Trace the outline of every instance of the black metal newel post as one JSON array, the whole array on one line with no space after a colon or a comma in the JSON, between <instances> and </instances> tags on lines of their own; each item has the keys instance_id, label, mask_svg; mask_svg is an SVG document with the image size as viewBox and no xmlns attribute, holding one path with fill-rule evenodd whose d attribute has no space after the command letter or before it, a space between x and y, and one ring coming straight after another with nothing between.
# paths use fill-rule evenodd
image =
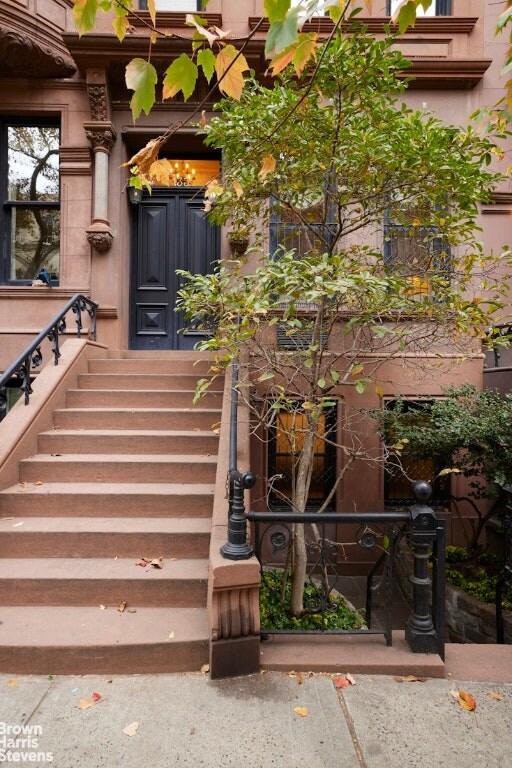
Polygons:
<instances>
[{"instance_id":1,"label":"black metal newel post","mask_svg":"<svg viewBox=\"0 0 512 768\"><path fill-rule=\"evenodd\" d=\"M237 468L237 441L238 395L238 364L235 360L232 369L232 384L231 403L228 482L229 490L228 513L228 539L220 549L222 556L227 559L236 560L249 559L255 553L247 539L247 519L245 515L244 491L254 486L256 481L256 476L252 471L240 472Z\"/></svg>"},{"instance_id":2,"label":"black metal newel post","mask_svg":"<svg viewBox=\"0 0 512 768\"><path fill-rule=\"evenodd\" d=\"M409 510L411 517L411 529L408 535L409 542L412 546L414 555L414 564L413 573L410 578L413 586L413 608L406 625L405 636L411 650L416 653L437 653L439 644L436 629L434 625L430 603L432 588L432 580L429 574L428 562L431 549L437 535L437 521L435 513L427 504L432 495L432 489L428 482L419 481L413 484L412 490L416 503Z\"/></svg>"}]
</instances>

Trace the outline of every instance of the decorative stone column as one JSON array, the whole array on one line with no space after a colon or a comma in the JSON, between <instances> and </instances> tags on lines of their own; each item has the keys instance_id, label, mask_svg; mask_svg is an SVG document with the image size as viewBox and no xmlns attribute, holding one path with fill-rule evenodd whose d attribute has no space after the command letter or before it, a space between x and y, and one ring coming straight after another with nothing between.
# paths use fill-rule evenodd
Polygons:
<instances>
[{"instance_id":1,"label":"decorative stone column","mask_svg":"<svg viewBox=\"0 0 512 768\"><path fill-rule=\"evenodd\" d=\"M94 249L100 253L106 253L110 248L113 241L114 235L110 227L108 212L109 155L116 140L116 132L112 123L109 118L109 100L107 88L105 70L87 70L87 84L92 120L84 123L84 127L87 138L92 148L94 157L94 187L91 225L86 230L87 239Z\"/></svg>"}]
</instances>

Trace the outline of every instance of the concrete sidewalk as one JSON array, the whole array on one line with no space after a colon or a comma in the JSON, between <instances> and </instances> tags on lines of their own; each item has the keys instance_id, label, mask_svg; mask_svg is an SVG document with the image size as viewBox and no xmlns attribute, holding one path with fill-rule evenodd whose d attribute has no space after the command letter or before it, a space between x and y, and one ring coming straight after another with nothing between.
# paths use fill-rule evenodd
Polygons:
<instances>
[{"instance_id":1,"label":"concrete sidewalk","mask_svg":"<svg viewBox=\"0 0 512 768\"><path fill-rule=\"evenodd\" d=\"M449 768L455 765L476 765L488 768L509 768L512 764L512 684L433 679L422 682L400 682L392 676L355 676L356 684L338 691L333 684L334 675L324 674L269 672L242 678L214 681L199 673L167 675L59 677L55 678L0 675L0 762L64 768L193 768L226 766L260 768ZM463 710L450 692L461 689L470 692L478 704L475 713ZM81 699L91 700L93 692L102 696L92 707L80 708ZM4 753L5 739L15 739ZM133 736L122 732L132 725Z\"/></svg>"}]
</instances>

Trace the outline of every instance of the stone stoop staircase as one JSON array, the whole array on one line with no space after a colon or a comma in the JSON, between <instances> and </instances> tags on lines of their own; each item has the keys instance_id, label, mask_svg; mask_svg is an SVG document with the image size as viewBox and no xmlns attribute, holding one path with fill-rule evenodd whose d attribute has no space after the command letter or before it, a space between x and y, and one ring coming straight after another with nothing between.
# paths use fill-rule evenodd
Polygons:
<instances>
[{"instance_id":1,"label":"stone stoop staircase","mask_svg":"<svg viewBox=\"0 0 512 768\"><path fill-rule=\"evenodd\" d=\"M207 370L207 360L194 365L191 353L169 352L164 359L131 352L114 358L90 360L88 374L78 376L78 389L68 391L66 408L53 412L53 429L39 435L38 454L19 462L19 484L0 491L0 671L26 674L143 673L198 670L209 660L209 637L206 607L210 530L219 437L213 427L220 420L222 391L209 392L196 407L192 402L195 383ZM136 565L142 558L162 559L162 568Z\"/></svg>"}]
</instances>

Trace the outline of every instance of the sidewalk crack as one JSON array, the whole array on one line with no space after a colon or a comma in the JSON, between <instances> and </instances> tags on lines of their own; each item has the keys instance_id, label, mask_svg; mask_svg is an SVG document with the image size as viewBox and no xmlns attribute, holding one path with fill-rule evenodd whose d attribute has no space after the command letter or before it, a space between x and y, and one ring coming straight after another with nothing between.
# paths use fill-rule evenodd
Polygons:
<instances>
[{"instance_id":1,"label":"sidewalk crack","mask_svg":"<svg viewBox=\"0 0 512 768\"><path fill-rule=\"evenodd\" d=\"M338 699L349 731L360 768L368 768L364 755L363 750L356 731L352 718L350 714L345 700L342 691L337 691L338 695Z\"/></svg>"}]
</instances>

